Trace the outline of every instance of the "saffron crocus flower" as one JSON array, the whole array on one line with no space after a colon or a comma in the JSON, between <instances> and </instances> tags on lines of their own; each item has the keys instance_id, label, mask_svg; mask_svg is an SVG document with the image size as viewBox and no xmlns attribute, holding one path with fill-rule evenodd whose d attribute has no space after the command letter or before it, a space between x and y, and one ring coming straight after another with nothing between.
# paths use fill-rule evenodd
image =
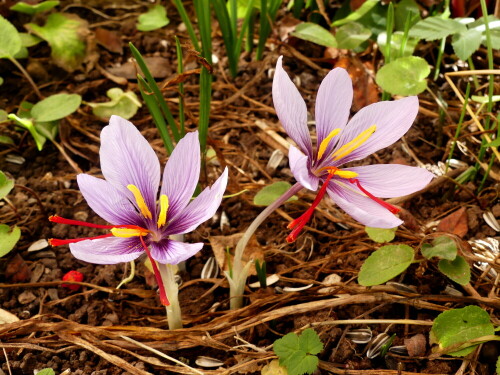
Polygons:
<instances>
[{"instance_id":1,"label":"saffron crocus flower","mask_svg":"<svg viewBox=\"0 0 500 375\"><path fill-rule=\"evenodd\" d=\"M71 252L76 258L90 263L109 264L132 261L145 252L151 260L160 289L160 297L163 304L168 306L168 302L155 261L162 264L176 264L189 258L202 249L203 243L190 244L172 240L168 237L175 234L182 234L192 231L202 223L213 216L219 206L227 184L227 168L213 185L205 190L190 202L198 182L200 167L200 146L197 132L189 133L177 144L165 167L159 197L158 193L160 182L160 163L153 149L133 124L117 116L112 116L109 125L102 130L101 137L100 160L104 180L85 174L77 175L78 186L89 206L103 219L112 225L100 225L61 218L55 215L49 219L54 222L104 229L109 233L95 237L72 239L51 239L50 243L54 246L69 244Z\"/></svg>"},{"instance_id":2,"label":"saffron crocus flower","mask_svg":"<svg viewBox=\"0 0 500 375\"><path fill-rule=\"evenodd\" d=\"M292 231L287 238L287 242L293 242L312 215L315 208L326 192L335 203L356 220L367 226L382 228L393 228L403 223L395 214L400 210L381 199L401 196L423 189L434 175L422 168L393 164L370 165L344 168L345 164L365 157L392 144L403 136L411 126L418 112L418 98L414 96L394 101L386 101L372 104L362 109L348 121L353 95L352 82L347 72L341 68L331 70L321 83L316 99L315 114L317 140L315 148L308 129L306 104L282 66L282 56L277 63L272 89L274 105L278 116L285 130L298 146L290 146L289 156L290 166L295 179L304 187L315 192L322 185L311 207L301 216L288 225Z\"/></svg>"}]
</instances>

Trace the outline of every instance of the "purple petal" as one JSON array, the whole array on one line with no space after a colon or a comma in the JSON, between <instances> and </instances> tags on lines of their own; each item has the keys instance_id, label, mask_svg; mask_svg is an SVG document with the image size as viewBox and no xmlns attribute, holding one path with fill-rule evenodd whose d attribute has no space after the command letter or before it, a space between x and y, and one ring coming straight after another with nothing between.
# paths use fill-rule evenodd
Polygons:
<instances>
[{"instance_id":1,"label":"purple petal","mask_svg":"<svg viewBox=\"0 0 500 375\"><path fill-rule=\"evenodd\" d=\"M142 221L139 216L135 208L126 196L112 186L109 182L86 174L79 174L77 177L78 186L83 196L92 210L109 223L116 225L120 224L135 225L141 225Z\"/></svg>"},{"instance_id":2,"label":"purple petal","mask_svg":"<svg viewBox=\"0 0 500 375\"><path fill-rule=\"evenodd\" d=\"M91 263L98 264L115 264L123 262L128 262L133 260L140 256L144 251L138 238L128 238L110 237L108 238L82 241L77 243L73 243L69 245L71 252L75 258Z\"/></svg>"},{"instance_id":3,"label":"purple petal","mask_svg":"<svg viewBox=\"0 0 500 375\"><path fill-rule=\"evenodd\" d=\"M194 255L203 248L203 243L196 243L192 244L175 241L171 240L168 240L158 243L153 242L150 244L151 248L151 255L153 259L162 264L177 264L181 262L186 260Z\"/></svg>"},{"instance_id":4,"label":"purple petal","mask_svg":"<svg viewBox=\"0 0 500 375\"><path fill-rule=\"evenodd\" d=\"M334 68L323 80L317 93L315 112L316 129L318 139L317 143L318 147L325 138L336 128L342 129L346 126L349 115L353 97L353 88L351 79L345 69L341 68ZM330 144L325 151L325 155L330 154L338 138L330 140Z\"/></svg>"},{"instance_id":5,"label":"purple petal","mask_svg":"<svg viewBox=\"0 0 500 375\"><path fill-rule=\"evenodd\" d=\"M399 226L403 222L385 208L376 202L362 194L355 186L345 182L331 181L328 187L327 191L331 199L348 214L363 225L378 228L393 228Z\"/></svg>"},{"instance_id":6,"label":"purple petal","mask_svg":"<svg viewBox=\"0 0 500 375\"><path fill-rule=\"evenodd\" d=\"M368 106L359 111L348 123L343 132L340 133L340 138L335 148L338 149L352 140L356 138L359 134L373 125L376 125L376 130L365 143L348 155L338 161L336 164L339 165L355 160L361 159L371 154L392 144L402 137L409 129L416 117L419 108L418 97L413 96L395 101L387 101L375 103Z\"/></svg>"},{"instance_id":7,"label":"purple petal","mask_svg":"<svg viewBox=\"0 0 500 375\"><path fill-rule=\"evenodd\" d=\"M176 234L180 234L192 231L202 223L212 217L220 205L222 197L227 185L228 174L227 167L223 173L211 187L204 190L181 212L175 216L167 226L166 231L166 235Z\"/></svg>"},{"instance_id":8,"label":"purple petal","mask_svg":"<svg viewBox=\"0 0 500 375\"><path fill-rule=\"evenodd\" d=\"M311 139L307 123L307 110L306 105L299 92L285 71L282 66L282 55L278 59L274 76L272 90L273 101L276 112L280 121L288 135L294 140L303 153L312 156L312 146Z\"/></svg>"},{"instance_id":9,"label":"purple petal","mask_svg":"<svg viewBox=\"0 0 500 375\"><path fill-rule=\"evenodd\" d=\"M293 174L296 180L304 187L315 192L318 188L319 178L311 173L310 162L309 157L305 155L297 148L293 146L290 146L289 153L289 157L290 167Z\"/></svg>"},{"instance_id":10,"label":"purple petal","mask_svg":"<svg viewBox=\"0 0 500 375\"><path fill-rule=\"evenodd\" d=\"M140 133L136 127L131 123L118 116L112 116L109 125L103 128L101 135L100 159L102 172L107 181L129 198L131 201L135 203L134 195L127 189L127 185L132 184L138 188L142 195L149 209L153 215L156 211L156 201L160 178L160 168L159 161L154 151L148 142Z\"/></svg>"},{"instance_id":11,"label":"purple petal","mask_svg":"<svg viewBox=\"0 0 500 375\"><path fill-rule=\"evenodd\" d=\"M172 153L167 163L164 171L162 184L161 193L167 195L169 201L168 216L172 217L184 209L188 203L194 192L199 179L200 167L200 146L198 138L198 131L186 134L179 142Z\"/></svg>"},{"instance_id":12,"label":"purple petal","mask_svg":"<svg viewBox=\"0 0 500 375\"><path fill-rule=\"evenodd\" d=\"M402 196L413 193L422 189L436 176L423 168L407 166L398 164L380 164L373 165L354 167L347 169L360 174L357 178L363 187L374 196L384 198L389 198Z\"/></svg>"}]
</instances>

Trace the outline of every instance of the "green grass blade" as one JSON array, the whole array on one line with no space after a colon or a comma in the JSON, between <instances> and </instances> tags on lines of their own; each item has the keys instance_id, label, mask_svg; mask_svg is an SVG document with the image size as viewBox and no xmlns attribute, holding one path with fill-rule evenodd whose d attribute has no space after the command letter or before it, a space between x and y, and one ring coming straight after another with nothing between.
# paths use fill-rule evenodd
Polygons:
<instances>
[{"instance_id":1,"label":"green grass blade","mask_svg":"<svg viewBox=\"0 0 500 375\"><path fill-rule=\"evenodd\" d=\"M236 45L234 49L235 58L239 61L239 57L241 53L241 51L244 35L245 37L246 34L248 39L248 35L247 31L250 26L254 13L253 4L254 0L249 0L247 11L244 17L243 24L242 24L239 36L237 40ZM252 32L253 35L253 29L251 32Z\"/></svg>"},{"instance_id":2,"label":"green grass blade","mask_svg":"<svg viewBox=\"0 0 500 375\"><path fill-rule=\"evenodd\" d=\"M454 138L452 143L450 149L447 161L446 162L446 166L445 173L447 173L449 167L450 159L451 159L455 149L457 140L460 134L463 121L465 116L470 94L470 83L468 83L466 89L465 98L464 96L464 101L461 112Z\"/></svg>"},{"instance_id":3,"label":"green grass blade","mask_svg":"<svg viewBox=\"0 0 500 375\"><path fill-rule=\"evenodd\" d=\"M236 41L236 33L233 29L233 24L230 17L226 4L224 0L212 0L213 7L218 21L219 23L227 54L228 58L229 67L232 77L234 77L237 75L238 65L238 61L239 55L237 56L235 51Z\"/></svg>"},{"instance_id":4,"label":"green grass blade","mask_svg":"<svg viewBox=\"0 0 500 375\"><path fill-rule=\"evenodd\" d=\"M304 7L305 4L304 0L294 0L293 7L293 14L295 18L299 19L300 17L301 12Z\"/></svg>"},{"instance_id":5,"label":"green grass blade","mask_svg":"<svg viewBox=\"0 0 500 375\"><path fill-rule=\"evenodd\" d=\"M163 116L160 108L155 98L152 93L151 89L147 83L142 76L138 75L139 90L142 97L148 109L151 114L153 119L162 139L168 154L170 155L174 148L170 135L167 130L167 125Z\"/></svg>"},{"instance_id":6,"label":"green grass blade","mask_svg":"<svg viewBox=\"0 0 500 375\"><path fill-rule=\"evenodd\" d=\"M190 19L181 0L173 0L173 2L177 9L182 20L186 26L191 42L196 51L201 51L199 42L197 37Z\"/></svg>"},{"instance_id":7,"label":"green grass blade","mask_svg":"<svg viewBox=\"0 0 500 375\"><path fill-rule=\"evenodd\" d=\"M184 83L180 81L178 86L180 95L179 100L179 120L181 136L185 136L185 125L184 102ZM179 39L175 36L176 45L177 65L177 72L180 76L184 71L183 61L183 57L181 45Z\"/></svg>"},{"instance_id":8,"label":"green grass blade","mask_svg":"<svg viewBox=\"0 0 500 375\"><path fill-rule=\"evenodd\" d=\"M270 28L268 16L268 11L267 0L261 0L260 19L259 38L256 53L256 59L261 61L266 41L270 31Z\"/></svg>"},{"instance_id":9,"label":"green grass blade","mask_svg":"<svg viewBox=\"0 0 500 375\"><path fill-rule=\"evenodd\" d=\"M245 46L245 50L247 53L251 53L254 47L254 42L253 42L255 26L255 21L257 13L257 11L256 10L252 8L252 11L250 17L249 15L248 23L248 27L246 31Z\"/></svg>"}]
</instances>

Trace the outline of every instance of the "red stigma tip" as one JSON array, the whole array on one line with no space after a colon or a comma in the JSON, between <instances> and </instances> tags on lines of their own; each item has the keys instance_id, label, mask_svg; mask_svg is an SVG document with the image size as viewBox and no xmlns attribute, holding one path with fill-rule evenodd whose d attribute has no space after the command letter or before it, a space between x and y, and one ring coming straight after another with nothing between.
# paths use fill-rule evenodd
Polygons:
<instances>
[{"instance_id":1,"label":"red stigma tip","mask_svg":"<svg viewBox=\"0 0 500 375\"><path fill-rule=\"evenodd\" d=\"M401 211L399 208L388 203L379 198L376 197L362 187L358 179L349 179L349 183L356 184L359 189L371 199L385 208L393 214L396 214Z\"/></svg>"}]
</instances>

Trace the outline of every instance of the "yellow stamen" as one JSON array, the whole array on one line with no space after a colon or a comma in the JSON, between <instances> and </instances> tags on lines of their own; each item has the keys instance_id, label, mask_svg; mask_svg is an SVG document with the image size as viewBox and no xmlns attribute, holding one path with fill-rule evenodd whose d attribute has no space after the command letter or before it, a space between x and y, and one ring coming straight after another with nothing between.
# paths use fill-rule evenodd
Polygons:
<instances>
[{"instance_id":1,"label":"yellow stamen","mask_svg":"<svg viewBox=\"0 0 500 375\"><path fill-rule=\"evenodd\" d=\"M167 195L162 194L160 197L160 211L157 223L158 228L162 227L166 223L168 207L169 207L169 201Z\"/></svg>"},{"instance_id":2,"label":"yellow stamen","mask_svg":"<svg viewBox=\"0 0 500 375\"><path fill-rule=\"evenodd\" d=\"M339 177L348 179L350 178L354 178L358 176L358 173L352 171L337 169L338 168L333 169L330 165L326 167L321 168L315 172L317 174L325 170L331 173L333 170L333 174L339 176Z\"/></svg>"},{"instance_id":3,"label":"yellow stamen","mask_svg":"<svg viewBox=\"0 0 500 375\"><path fill-rule=\"evenodd\" d=\"M110 230L113 235L117 237L121 237L126 238L140 236L146 236L149 232L148 230L141 228L113 228Z\"/></svg>"},{"instance_id":4,"label":"yellow stamen","mask_svg":"<svg viewBox=\"0 0 500 375\"><path fill-rule=\"evenodd\" d=\"M376 125L372 125L372 126L362 132L355 138L346 144L336 151L331 155L334 160L338 160L348 155L356 149L360 147L364 143L365 143L376 130Z\"/></svg>"},{"instance_id":5,"label":"yellow stamen","mask_svg":"<svg viewBox=\"0 0 500 375\"><path fill-rule=\"evenodd\" d=\"M340 131L342 129L337 128L332 131L329 134L321 143L318 149L318 157L317 155L318 160L321 159L329 144L332 138L337 135Z\"/></svg>"},{"instance_id":6,"label":"yellow stamen","mask_svg":"<svg viewBox=\"0 0 500 375\"><path fill-rule=\"evenodd\" d=\"M138 188L134 185L130 183L127 187L133 194L137 204L142 214L145 218L152 219L152 215L149 209L146 204L144 199L141 193Z\"/></svg>"}]
</instances>

